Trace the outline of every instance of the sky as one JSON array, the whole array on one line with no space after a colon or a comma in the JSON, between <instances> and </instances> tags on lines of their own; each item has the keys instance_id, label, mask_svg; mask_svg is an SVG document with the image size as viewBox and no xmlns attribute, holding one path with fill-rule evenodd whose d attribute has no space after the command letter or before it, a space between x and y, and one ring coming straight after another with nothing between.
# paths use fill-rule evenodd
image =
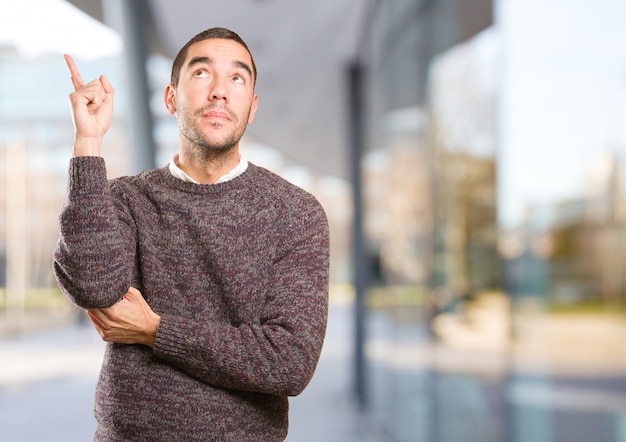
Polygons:
<instances>
[{"instance_id":1,"label":"sky","mask_svg":"<svg viewBox=\"0 0 626 442\"><path fill-rule=\"evenodd\" d=\"M78 58L91 59L118 55L122 48L122 41L118 34L91 18L63 0L0 0L2 4L0 18L0 48L13 48L23 56L35 58L44 54L69 53Z\"/></svg>"},{"instance_id":2,"label":"sky","mask_svg":"<svg viewBox=\"0 0 626 442\"><path fill-rule=\"evenodd\" d=\"M589 192L589 176L593 165L611 151L626 156L626 28L622 22L626 14L626 2L622 0L499 0L497 14L501 43L501 98L500 209L503 225L518 224L530 203L548 204L585 195Z\"/></svg>"}]
</instances>

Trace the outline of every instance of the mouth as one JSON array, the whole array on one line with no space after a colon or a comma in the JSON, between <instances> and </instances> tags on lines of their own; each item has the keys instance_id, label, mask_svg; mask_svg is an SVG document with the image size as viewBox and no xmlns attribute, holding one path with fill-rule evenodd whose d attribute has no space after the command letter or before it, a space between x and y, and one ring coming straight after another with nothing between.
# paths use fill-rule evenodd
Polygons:
<instances>
[{"instance_id":1,"label":"mouth","mask_svg":"<svg viewBox=\"0 0 626 442\"><path fill-rule=\"evenodd\" d=\"M202 113L202 117L208 119L214 119L226 121L231 121L231 118L228 112L222 111L213 110L209 110Z\"/></svg>"}]
</instances>

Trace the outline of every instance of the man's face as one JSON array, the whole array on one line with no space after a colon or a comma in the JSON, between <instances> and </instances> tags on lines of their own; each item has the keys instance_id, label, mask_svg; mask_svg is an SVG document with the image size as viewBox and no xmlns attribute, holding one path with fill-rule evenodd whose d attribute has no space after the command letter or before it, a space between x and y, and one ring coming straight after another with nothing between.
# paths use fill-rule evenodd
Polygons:
<instances>
[{"instance_id":1,"label":"man's face","mask_svg":"<svg viewBox=\"0 0 626 442\"><path fill-rule=\"evenodd\" d=\"M225 39L209 39L193 44L189 49L186 60L181 69L178 86L168 85L165 91L165 103L169 112L176 115L183 143L214 152L222 152L228 150L237 144L243 135L247 124L252 123L259 99L254 93L254 80L252 70L252 61L247 50L237 42Z\"/></svg>"}]
</instances>

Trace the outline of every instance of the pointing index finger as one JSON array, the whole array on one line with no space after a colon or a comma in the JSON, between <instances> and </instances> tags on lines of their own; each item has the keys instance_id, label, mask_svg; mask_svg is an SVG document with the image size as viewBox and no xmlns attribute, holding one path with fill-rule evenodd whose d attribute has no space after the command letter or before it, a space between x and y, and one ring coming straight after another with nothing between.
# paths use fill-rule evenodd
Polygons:
<instances>
[{"instance_id":1,"label":"pointing index finger","mask_svg":"<svg viewBox=\"0 0 626 442\"><path fill-rule=\"evenodd\" d=\"M71 56L67 54L64 54L64 59L67 65L70 72L71 79L74 89L77 90L82 87L84 83L80 74Z\"/></svg>"}]
</instances>

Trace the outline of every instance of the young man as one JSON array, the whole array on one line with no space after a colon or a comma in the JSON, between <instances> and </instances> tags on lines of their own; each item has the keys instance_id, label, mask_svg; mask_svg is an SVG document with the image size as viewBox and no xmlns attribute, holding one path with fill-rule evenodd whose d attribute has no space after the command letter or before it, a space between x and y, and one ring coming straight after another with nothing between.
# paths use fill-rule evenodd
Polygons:
<instances>
[{"instance_id":1,"label":"young man","mask_svg":"<svg viewBox=\"0 0 626 442\"><path fill-rule=\"evenodd\" d=\"M108 181L99 148L112 118L114 89L104 75L85 85L72 59L65 56L75 91L70 96L75 131L73 157L70 162L68 198L60 216L61 235L54 257L55 274L62 291L88 314L100 336L108 342L96 392L97 441L278 441L286 438L288 423L288 396L299 394L311 379L322 348L327 316L329 241L326 217L319 203L309 194L264 169L247 162L239 151L239 142L247 125L253 121L259 99L254 91L256 68L247 46L237 34L220 27L201 32L182 48L173 63L171 83L165 88L164 105L179 123L179 152L166 167Z\"/></svg>"}]
</instances>

